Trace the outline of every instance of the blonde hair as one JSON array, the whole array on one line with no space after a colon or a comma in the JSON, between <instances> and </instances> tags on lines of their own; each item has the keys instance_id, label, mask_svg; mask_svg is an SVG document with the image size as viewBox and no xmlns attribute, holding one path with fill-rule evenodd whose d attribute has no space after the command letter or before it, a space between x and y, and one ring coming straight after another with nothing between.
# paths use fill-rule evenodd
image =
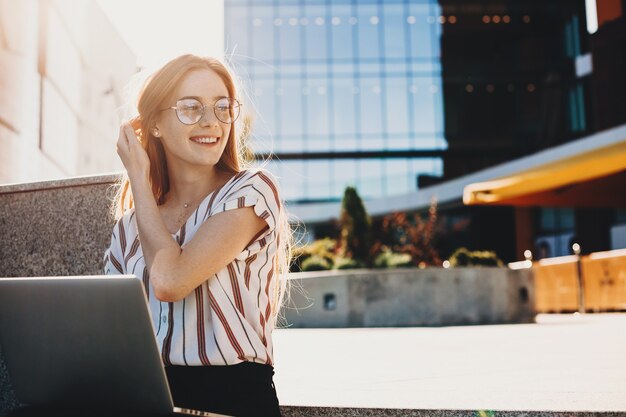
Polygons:
<instances>
[{"instance_id":1,"label":"blonde hair","mask_svg":"<svg viewBox=\"0 0 626 417\"><path fill-rule=\"evenodd\" d=\"M217 59L187 54L173 59L151 75L145 82L139 93L137 107L138 115L131 119L131 124L135 130L150 160L150 181L153 195L157 204L161 206L170 187L165 152L161 139L153 135L150 128L155 125L158 116L166 101L171 98L177 86L190 71L202 69L209 69L219 76L224 83L230 97L237 98L237 91L235 79L226 65ZM283 202L276 227L278 250L274 265L278 280L272 300L272 314L275 324L287 289L287 276L290 266L293 243L293 235ZM223 155L215 166L220 170L234 174L251 166L246 157L250 154L243 137L236 134L239 129L233 123ZM115 195L111 208L111 215L117 221L125 212L134 206L131 186L128 174L124 171L115 185ZM250 121L250 117L239 117L240 121ZM245 129L241 129L244 135L248 133Z\"/></svg>"}]
</instances>

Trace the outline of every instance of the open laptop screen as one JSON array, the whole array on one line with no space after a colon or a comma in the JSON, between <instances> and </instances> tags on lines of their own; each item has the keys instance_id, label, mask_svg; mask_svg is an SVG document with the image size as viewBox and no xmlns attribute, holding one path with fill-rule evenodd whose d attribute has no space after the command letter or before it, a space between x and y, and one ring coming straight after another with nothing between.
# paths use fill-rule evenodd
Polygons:
<instances>
[{"instance_id":1,"label":"open laptop screen","mask_svg":"<svg viewBox=\"0 0 626 417\"><path fill-rule=\"evenodd\" d=\"M109 276L0 278L0 343L16 396L24 404L36 406L48 405L76 407L92 407L133 410L149 413L172 413L173 404L155 338L147 304L140 281L131 275Z\"/></svg>"}]
</instances>

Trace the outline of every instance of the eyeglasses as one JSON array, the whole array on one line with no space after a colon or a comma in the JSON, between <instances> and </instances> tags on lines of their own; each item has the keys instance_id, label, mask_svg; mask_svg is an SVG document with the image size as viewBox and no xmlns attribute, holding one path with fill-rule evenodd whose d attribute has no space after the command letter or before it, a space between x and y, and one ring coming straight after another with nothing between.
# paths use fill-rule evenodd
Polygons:
<instances>
[{"instance_id":1,"label":"eyeglasses","mask_svg":"<svg viewBox=\"0 0 626 417\"><path fill-rule=\"evenodd\" d=\"M184 98L176 101L176 106L165 109L164 110L172 109L176 110L176 114L180 122L186 125L192 125L198 123L204 115L208 105L203 104L198 100L194 98ZM228 97L222 97L213 104L213 110L216 117L220 122L228 124L235 122L239 116L242 104L236 99Z\"/></svg>"}]
</instances>

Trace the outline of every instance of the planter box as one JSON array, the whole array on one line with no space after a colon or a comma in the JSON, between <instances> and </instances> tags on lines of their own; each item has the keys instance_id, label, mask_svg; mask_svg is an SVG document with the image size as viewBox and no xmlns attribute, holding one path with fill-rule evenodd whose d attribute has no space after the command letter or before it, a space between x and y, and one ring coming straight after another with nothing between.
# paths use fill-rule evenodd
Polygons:
<instances>
[{"instance_id":1,"label":"planter box","mask_svg":"<svg viewBox=\"0 0 626 417\"><path fill-rule=\"evenodd\" d=\"M288 327L302 328L307 327L317 328L431 326L513 323L525 323L534 322L534 284L530 270L513 270L506 268L482 267L445 269L441 268L412 269L333 271L299 273L291 274L291 285L290 298L283 312Z\"/></svg>"}]
</instances>

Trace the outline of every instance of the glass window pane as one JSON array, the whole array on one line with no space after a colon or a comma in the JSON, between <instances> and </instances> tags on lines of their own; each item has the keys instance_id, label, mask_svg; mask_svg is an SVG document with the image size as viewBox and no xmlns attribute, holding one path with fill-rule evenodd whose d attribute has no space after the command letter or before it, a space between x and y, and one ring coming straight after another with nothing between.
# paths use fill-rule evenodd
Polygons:
<instances>
[{"instance_id":1,"label":"glass window pane","mask_svg":"<svg viewBox=\"0 0 626 417\"><path fill-rule=\"evenodd\" d=\"M307 185L308 183L307 197L311 199L326 199L330 198L330 161L326 160L313 160L311 161L307 161Z\"/></svg>"},{"instance_id":2,"label":"glass window pane","mask_svg":"<svg viewBox=\"0 0 626 417\"><path fill-rule=\"evenodd\" d=\"M361 127L364 140L363 139L361 149L382 149L382 138L381 95L382 91L381 86L380 79L376 78L367 78L361 80L360 97L361 95Z\"/></svg>"},{"instance_id":3,"label":"glass window pane","mask_svg":"<svg viewBox=\"0 0 626 417\"><path fill-rule=\"evenodd\" d=\"M393 58L404 58L406 55L405 44L405 30L407 23L404 13L404 6L399 4L386 4L384 7L384 18L382 22L384 29L384 42L385 46L384 51L386 59Z\"/></svg>"},{"instance_id":4,"label":"glass window pane","mask_svg":"<svg viewBox=\"0 0 626 417\"><path fill-rule=\"evenodd\" d=\"M354 91L353 80L349 78L333 79L334 128L333 130L336 135L350 134L354 135L356 130L355 119L355 110Z\"/></svg>"},{"instance_id":5,"label":"glass window pane","mask_svg":"<svg viewBox=\"0 0 626 417\"><path fill-rule=\"evenodd\" d=\"M286 161L282 162L273 160L268 163L267 168L278 177L283 199L288 201L301 200L306 197L305 190L305 175L304 170L305 166L303 162L299 161Z\"/></svg>"},{"instance_id":6,"label":"glass window pane","mask_svg":"<svg viewBox=\"0 0 626 417\"><path fill-rule=\"evenodd\" d=\"M322 59L327 59L326 36L327 26L328 22L326 22L326 6L313 5L315 6L307 6L305 8L308 21L307 25L304 26L306 41L306 46L305 51L307 59L311 60Z\"/></svg>"},{"instance_id":7,"label":"glass window pane","mask_svg":"<svg viewBox=\"0 0 626 417\"><path fill-rule=\"evenodd\" d=\"M334 59L352 59L353 55L353 32L354 26L351 14L351 6L347 4L336 4L331 7L331 13L332 15L330 25L332 36L332 54Z\"/></svg>"},{"instance_id":8,"label":"glass window pane","mask_svg":"<svg viewBox=\"0 0 626 417\"><path fill-rule=\"evenodd\" d=\"M274 22L279 31L280 47L278 53L281 60L292 60L301 59L302 49L300 42L300 24L298 7L290 6L282 6L277 8L279 11L279 16Z\"/></svg>"},{"instance_id":9,"label":"glass window pane","mask_svg":"<svg viewBox=\"0 0 626 417\"><path fill-rule=\"evenodd\" d=\"M281 105L280 115L281 125L281 135L291 135L300 136L303 134L302 127L302 97L301 93L302 87L300 79L284 79L277 90L277 94Z\"/></svg>"},{"instance_id":10,"label":"glass window pane","mask_svg":"<svg viewBox=\"0 0 626 417\"><path fill-rule=\"evenodd\" d=\"M271 7L264 7L262 8L254 8L253 15L249 15L247 19L252 19L252 49L249 51L250 55L259 60L264 61L273 61L275 48L273 38L274 31L273 18L273 12Z\"/></svg>"},{"instance_id":11,"label":"glass window pane","mask_svg":"<svg viewBox=\"0 0 626 417\"><path fill-rule=\"evenodd\" d=\"M433 133L438 131L435 118L435 94L441 94L439 86L440 80L439 78L436 79L428 76L422 77L413 77L413 83L409 87L413 102L413 119L415 123L415 132L420 133Z\"/></svg>"},{"instance_id":12,"label":"glass window pane","mask_svg":"<svg viewBox=\"0 0 626 417\"><path fill-rule=\"evenodd\" d=\"M379 42L378 32L380 27L380 18L378 15L378 8L376 5L360 4L358 6L358 20L357 24L358 28L359 57L362 59L374 59L380 57Z\"/></svg>"},{"instance_id":13,"label":"glass window pane","mask_svg":"<svg viewBox=\"0 0 626 417\"><path fill-rule=\"evenodd\" d=\"M383 163L381 160L371 160L363 160L359 161L361 175L359 179L357 189L362 198L375 198L383 196L383 178L384 174Z\"/></svg>"},{"instance_id":14,"label":"glass window pane","mask_svg":"<svg viewBox=\"0 0 626 417\"><path fill-rule=\"evenodd\" d=\"M407 174L409 171L408 160L404 159L388 159L384 161L385 167L385 191L386 195L395 195L409 192L409 177Z\"/></svg>"},{"instance_id":15,"label":"glass window pane","mask_svg":"<svg viewBox=\"0 0 626 417\"><path fill-rule=\"evenodd\" d=\"M546 231L551 231L556 229L556 220L555 209L551 208L542 208L540 218L541 226L541 230Z\"/></svg>"},{"instance_id":16,"label":"glass window pane","mask_svg":"<svg viewBox=\"0 0 626 417\"><path fill-rule=\"evenodd\" d=\"M274 135L278 133L276 129L275 118L276 114L275 107L276 104L274 90L275 92L274 80L271 78L257 78L252 84L252 93L257 106L254 124L254 133L260 135L266 135L264 134Z\"/></svg>"},{"instance_id":17,"label":"glass window pane","mask_svg":"<svg viewBox=\"0 0 626 417\"><path fill-rule=\"evenodd\" d=\"M327 78L317 78L315 79L309 79L307 85L309 93L306 97L307 101L308 125L308 134L310 138L307 149L312 150L330 150L328 118L329 108Z\"/></svg>"},{"instance_id":18,"label":"glass window pane","mask_svg":"<svg viewBox=\"0 0 626 417\"><path fill-rule=\"evenodd\" d=\"M439 43L439 39L434 39L436 23L436 16L431 14L430 9L434 9L431 5L425 4L411 4L409 8L409 15L405 17L409 26L411 53L412 57L423 58L433 57L438 55L434 49Z\"/></svg>"},{"instance_id":19,"label":"glass window pane","mask_svg":"<svg viewBox=\"0 0 626 417\"><path fill-rule=\"evenodd\" d=\"M559 210L560 211L561 223L562 229L567 230L573 230L575 227L574 221L575 219L574 210L570 208L564 208Z\"/></svg>"},{"instance_id":20,"label":"glass window pane","mask_svg":"<svg viewBox=\"0 0 626 417\"><path fill-rule=\"evenodd\" d=\"M408 90L408 85L406 77L401 76L399 77L387 78L385 91L386 95L386 102L387 128L389 134L398 134L403 136L400 138L394 138L390 144L390 148L406 148L410 145L409 140L409 132L410 134L407 102Z\"/></svg>"}]
</instances>

